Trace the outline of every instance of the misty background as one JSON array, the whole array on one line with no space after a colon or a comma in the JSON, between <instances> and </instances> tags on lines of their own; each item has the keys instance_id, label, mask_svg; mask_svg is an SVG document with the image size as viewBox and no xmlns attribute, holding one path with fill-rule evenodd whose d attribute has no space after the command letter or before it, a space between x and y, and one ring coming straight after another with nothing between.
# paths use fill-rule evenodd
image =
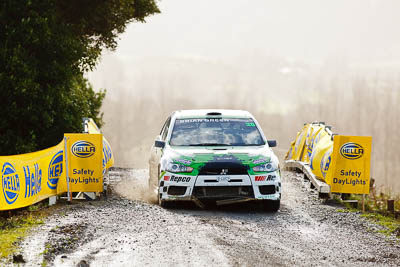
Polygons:
<instances>
[{"instance_id":1,"label":"misty background","mask_svg":"<svg viewBox=\"0 0 400 267\"><path fill-rule=\"evenodd\" d=\"M120 40L116 51L104 53L96 70L87 75L95 89L105 88L108 92L103 106L105 125L102 130L113 148L117 166L140 168L146 168L151 145L166 119L172 111L182 109L215 108L244 109L253 113L262 126L267 138L279 140L277 151L281 154L286 151L304 122L323 121L332 126L335 133L346 135L364 135L373 137L372 168L370 173L382 190L400 193L400 139L399 135L400 125L400 15L400 0L325 0L281 0L277 1L257 0L248 1L242 0L162 0L160 4L161 14L149 18L145 24L130 24Z\"/></svg>"}]
</instances>

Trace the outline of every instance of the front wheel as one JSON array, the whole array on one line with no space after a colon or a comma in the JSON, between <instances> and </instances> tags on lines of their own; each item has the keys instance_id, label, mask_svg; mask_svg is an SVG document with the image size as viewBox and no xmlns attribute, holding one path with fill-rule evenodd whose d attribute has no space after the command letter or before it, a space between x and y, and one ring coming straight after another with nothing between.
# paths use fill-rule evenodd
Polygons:
<instances>
[{"instance_id":1,"label":"front wheel","mask_svg":"<svg viewBox=\"0 0 400 267\"><path fill-rule=\"evenodd\" d=\"M173 202L171 201L167 201L163 200L160 198L160 194L158 194L158 202L159 206L163 207L161 208L169 209L173 207Z\"/></svg>"},{"instance_id":2,"label":"front wheel","mask_svg":"<svg viewBox=\"0 0 400 267\"><path fill-rule=\"evenodd\" d=\"M263 200L262 205L263 206L263 210L270 212L277 212L279 210L280 206L280 199L276 200Z\"/></svg>"}]
</instances>

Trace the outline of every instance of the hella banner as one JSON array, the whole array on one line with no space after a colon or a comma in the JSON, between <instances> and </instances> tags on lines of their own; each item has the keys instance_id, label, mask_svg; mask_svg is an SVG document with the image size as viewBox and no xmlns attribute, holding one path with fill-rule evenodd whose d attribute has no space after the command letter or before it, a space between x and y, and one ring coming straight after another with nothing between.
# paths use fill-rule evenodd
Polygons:
<instances>
[{"instance_id":1,"label":"hella banner","mask_svg":"<svg viewBox=\"0 0 400 267\"><path fill-rule=\"evenodd\" d=\"M103 176L106 172L114 163L114 159L110 145L101 133L97 126L92 119L86 119L85 128L85 134L65 134L64 140L56 146L36 152L18 155L8 156L0 156L0 178L1 182L0 191L0 210L6 210L15 209L28 206L48 198L62 193L69 192L103 192ZM67 184L67 176L69 180Z\"/></svg>"},{"instance_id":2,"label":"hella banner","mask_svg":"<svg viewBox=\"0 0 400 267\"><path fill-rule=\"evenodd\" d=\"M114 159L111 147L109 143L105 137L103 135L103 158L102 162L103 168L103 176L106 172L108 168L109 169L114 163ZM89 133L90 134L100 134L101 132L98 128L93 119L89 118L85 118L84 121L85 132Z\"/></svg>"},{"instance_id":3,"label":"hella banner","mask_svg":"<svg viewBox=\"0 0 400 267\"><path fill-rule=\"evenodd\" d=\"M326 176L330 167L331 161L331 156L333 147L333 143L332 137L329 132L326 131L321 129L313 141L312 150L309 163L312 171L316 176L318 178L326 182Z\"/></svg>"},{"instance_id":4,"label":"hella banner","mask_svg":"<svg viewBox=\"0 0 400 267\"><path fill-rule=\"evenodd\" d=\"M351 136L334 136L334 141L331 166L327 178L327 183L331 185L331 192L360 194L369 194L370 182L370 169L371 147L372 139L371 137Z\"/></svg>"},{"instance_id":5,"label":"hella banner","mask_svg":"<svg viewBox=\"0 0 400 267\"><path fill-rule=\"evenodd\" d=\"M64 141L59 144L50 148L36 152L11 156L0 156L1 180L0 205L0 210L6 210L19 208L31 205L52 196L57 195L57 186L59 181L63 176L63 154Z\"/></svg>"},{"instance_id":6,"label":"hella banner","mask_svg":"<svg viewBox=\"0 0 400 267\"><path fill-rule=\"evenodd\" d=\"M303 128L296 138L296 141L294 147L293 155L293 159L302 161L301 160L303 156L303 154L306 138L307 140L307 135L310 125L311 124L305 124Z\"/></svg>"},{"instance_id":7,"label":"hella banner","mask_svg":"<svg viewBox=\"0 0 400 267\"><path fill-rule=\"evenodd\" d=\"M70 192L103 192L103 138L102 134L64 134L66 157L63 171L67 174L65 178L59 182L57 189L57 193Z\"/></svg>"},{"instance_id":8,"label":"hella banner","mask_svg":"<svg viewBox=\"0 0 400 267\"><path fill-rule=\"evenodd\" d=\"M291 144L291 146L285 158L287 160L299 161L310 166L312 173L319 179L331 186L331 192L342 193L369 194L369 185L371 146L372 137L334 135L331 131L330 127L321 122L316 122L309 124L305 124L302 130L298 132L296 138Z\"/></svg>"}]
</instances>

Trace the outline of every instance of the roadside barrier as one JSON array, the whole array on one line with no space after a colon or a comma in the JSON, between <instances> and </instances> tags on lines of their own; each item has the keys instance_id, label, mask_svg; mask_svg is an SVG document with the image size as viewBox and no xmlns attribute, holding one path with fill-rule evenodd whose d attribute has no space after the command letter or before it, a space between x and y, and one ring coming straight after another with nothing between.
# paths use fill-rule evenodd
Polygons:
<instances>
[{"instance_id":1,"label":"roadside barrier","mask_svg":"<svg viewBox=\"0 0 400 267\"><path fill-rule=\"evenodd\" d=\"M369 194L370 184L370 164L372 137L366 136L345 136L332 133L331 127L320 122L309 123L304 125L301 131L297 133L296 139L292 142L289 150L286 155L285 160L286 167L299 169L307 175L320 193L341 193L364 194Z\"/></svg>"},{"instance_id":2,"label":"roadside barrier","mask_svg":"<svg viewBox=\"0 0 400 267\"><path fill-rule=\"evenodd\" d=\"M76 134L64 134L64 140L54 147L31 153L9 156L0 156L1 177L0 210L6 210L15 209L28 206L53 196L68 192L103 192L103 177L106 172L114 163L114 159L110 145L101 133L97 126L92 119L84 118L84 133Z\"/></svg>"}]
</instances>

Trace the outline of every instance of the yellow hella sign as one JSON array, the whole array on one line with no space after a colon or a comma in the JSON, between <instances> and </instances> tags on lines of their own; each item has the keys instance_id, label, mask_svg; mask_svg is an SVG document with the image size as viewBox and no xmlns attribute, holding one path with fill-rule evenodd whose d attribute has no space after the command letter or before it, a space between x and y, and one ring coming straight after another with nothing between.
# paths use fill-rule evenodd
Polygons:
<instances>
[{"instance_id":1,"label":"yellow hella sign","mask_svg":"<svg viewBox=\"0 0 400 267\"><path fill-rule=\"evenodd\" d=\"M103 138L102 134L65 134L66 142L66 151L68 151L66 158L66 166L63 166L63 172L68 173L68 183L66 180L60 181L57 188L57 192L65 192L69 190L71 192L103 192Z\"/></svg>"},{"instance_id":2,"label":"yellow hella sign","mask_svg":"<svg viewBox=\"0 0 400 267\"><path fill-rule=\"evenodd\" d=\"M331 166L328 172L326 181L331 187L331 192L359 194L369 194L370 176L370 160L372 137L350 136L344 136L336 135L334 137L334 141Z\"/></svg>"}]
</instances>

